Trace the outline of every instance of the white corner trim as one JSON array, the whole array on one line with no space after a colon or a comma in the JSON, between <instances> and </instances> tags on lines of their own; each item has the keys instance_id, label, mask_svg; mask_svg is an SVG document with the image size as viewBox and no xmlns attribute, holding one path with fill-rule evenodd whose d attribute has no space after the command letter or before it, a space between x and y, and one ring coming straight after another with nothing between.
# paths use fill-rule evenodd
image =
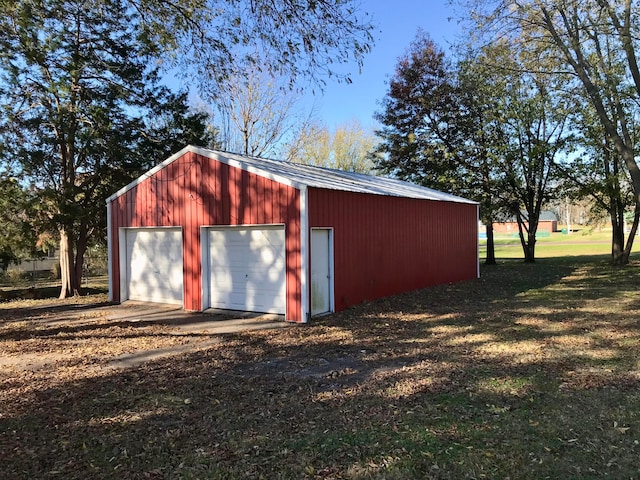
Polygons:
<instances>
[{"instance_id":1,"label":"white corner trim","mask_svg":"<svg viewBox=\"0 0 640 480\"><path fill-rule=\"evenodd\" d=\"M306 323L310 314L309 309L309 283L308 279L309 271L309 225L308 192L306 187L301 187L300 190L300 242L301 267L300 271L301 281L301 308L302 322Z\"/></svg>"},{"instance_id":2,"label":"white corner trim","mask_svg":"<svg viewBox=\"0 0 640 480\"><path fill-rule=\"evenodd\" d=\"M335 273L334 250L334 228L330 226L329 231L329 259L330 263L329 267L330 281L330 307L331 313L335 313Z\"/></svg>"},{"instance_id":3,"label":"white corner trim","mask_svg":"<svg viewBox=\"0 0 640 480\"><path fill-rule=\"evenodd\" d=\"M120 289L120 304L127 300L129 295L128 288L127 256L126 233L126 228L120 227L118 232L119 242L119 267Z\"/></svg>"},{"instance_id":4,"label":"white corner trim","mask_svg":"<svg viewBox=\"0 0 640 480\"><path fill-rule=\"evenodd\" d=\"M108 298L109 302L113 302L114 297L113 286L113 267L112 269L113 254L112 250L113 246L112 238L111 225L111 203L109 200L106 204L106 211L107 219L106 217L107 233L107 259L108 281Z\"/></svg>"},{"instance_id":5,"label":"white corner trim","mask_svg":"<svg viewBox=\"0 0 640 480\"><path fill-rule=\"evenodd\" d=\"M479 280L480 276L480 250L479 233L478 228L480 220L479 209L480 207L478 203L476 206L476 213L477 211L475 226L476 224L475 233L476 237L476 241L477 271L477 277Z\"/></svg>"},{"instance_id":6,"label":"white corner trim","mask_svg":"<svg viewBox=\"0 0 640 480\"><path fill-rule=\"evenodd\" d=\"M201 225L200 228L200 240L201 250L200 254L201 268L201 312L211 307L210 290L210 280L211 274L209 270L210 268L210 257L208 231L207 226Z\"/></svg>"}]
</instances>

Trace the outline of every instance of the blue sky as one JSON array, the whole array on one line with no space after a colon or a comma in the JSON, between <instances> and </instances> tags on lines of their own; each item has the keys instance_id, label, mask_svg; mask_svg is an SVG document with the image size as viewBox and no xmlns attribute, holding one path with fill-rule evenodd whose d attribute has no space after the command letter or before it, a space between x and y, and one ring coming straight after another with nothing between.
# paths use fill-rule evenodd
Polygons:
<instances>
[{"instance_id":1,"label":"blue sky","mask_svg":"<svg viewBox=\"0 0 640 480\"><path fill-rule=\"evenodd\" d=\"M362 10L369 12L377 26L375 33L376 42L371 53L365 59L361 74L357 74L357 66L351 66L353 84L338 84L330 79L322 95L316 93L315 97L309 92L304 103L310 106L315 102L318 119L332 128L355 119L366 127L374 127L373 113L379 109L378 102L384 97L387 88L386 81L393 72L397 60L404 52L415 36L420 27L428 33L435 42L444 48L455 41L459 29L454 19L447 19L453 15L445 0L361 0Z\"/></svg>"}]
</instances>

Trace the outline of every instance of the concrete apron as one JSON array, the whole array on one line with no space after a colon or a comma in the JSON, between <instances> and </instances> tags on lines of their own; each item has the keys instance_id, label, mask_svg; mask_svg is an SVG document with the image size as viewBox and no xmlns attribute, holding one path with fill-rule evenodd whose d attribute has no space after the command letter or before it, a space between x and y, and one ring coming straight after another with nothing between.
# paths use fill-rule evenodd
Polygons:
<instances>
[{"instance_id":1,"label":"concrete apron","mask_svg":"<svg viewBox=\"0 0 640 480\"><path fill-rule=\"evenodd\" d=\"M179 306L128 301L120 305L105 307L107 320L146 323L167 326L171 327L173 334L181 336L198 335L191 341L183 345L151 350L142 350L121 355L114 357L107 365L112 368L131 368L149 361L206 348L223 341L218 335L254 330L285 328L292 326L281 315L211 309L204 312L187 312ZM208 338L200 336L205 334Z\"/></svg>"},{"instance_id":2,"label":"concrete apron","mask_svg":"<svg viewBox=\"0 0 640 480\"><path fill-rule=\"evenodd\" d=\"M202 312L189 312L176 305L156 304L141 302L127 301L122 304L102 307L105 311L108 320L159 324L172 327L176 334L198 333L210 335L232 333L250 330L258 330L290 327L290 323L285 321L283 315L212 309Z\"/></svg>"}]
</instances>

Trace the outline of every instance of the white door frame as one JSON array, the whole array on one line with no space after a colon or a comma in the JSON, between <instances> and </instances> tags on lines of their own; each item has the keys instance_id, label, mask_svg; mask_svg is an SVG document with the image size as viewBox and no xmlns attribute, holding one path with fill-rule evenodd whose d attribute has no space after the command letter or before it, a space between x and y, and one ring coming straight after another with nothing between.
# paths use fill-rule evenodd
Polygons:
<instances>
[{"instance_id":1,"label":"white door frame","mask_svg":"<svg viewBox=\"0 0 640 480\"><path fill-rule=\"evenodd\" d=\"M311 253L311 244L312 232L315 230L323 230L328 232L328 251L329 273L329 311L315 315L316 317L335 312L335 301L334 268L334 231L333 227L312 227L309 238L310 242L309 249ZM311 294L312 296L311 287L311 271L313 267L310 264L309 273L309 297L308 295L309 303L309 312L311 312L311 301L312 303ZM312 256L310 252L309 260Z\"/></svg>"}]
</instances>

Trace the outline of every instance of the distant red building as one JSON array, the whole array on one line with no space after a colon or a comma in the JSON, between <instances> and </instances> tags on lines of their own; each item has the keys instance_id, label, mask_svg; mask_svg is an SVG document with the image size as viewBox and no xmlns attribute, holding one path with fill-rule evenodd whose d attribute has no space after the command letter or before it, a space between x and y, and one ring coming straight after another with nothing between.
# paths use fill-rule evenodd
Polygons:
<instances>
[{"instance_id":1,"label":"distant red building","mask_svg":"<svg viewBox=\"0 0 640 480\"><path fill-rule=\"evenodd\" d=\"M558 231L558 220L556 214L551 211L542 211L539 219L537 231L540 232L547 232L552 233ZM516 218L514 217L509 217L493 223L494 233L505 233L507 234L518 233L518 226ZM528 227L527 223L524 224Z\"/></svg>"},{"instance_id":2,"label":"distant red building","mask_svg":"<svg viewBox=\"0 0 640 480\"><path fill-rule=\"evenodd\" d=\"M478 205L468 200L398 180L220 152L188 146L107 199L110 299L117 302L136 300L179 304L188 310L200 311L212 308L280 313L289 321L303 322L312 316L341 310L361 302L437 284L472 279L478 277Z\"/></svg>"}]
</instances>

